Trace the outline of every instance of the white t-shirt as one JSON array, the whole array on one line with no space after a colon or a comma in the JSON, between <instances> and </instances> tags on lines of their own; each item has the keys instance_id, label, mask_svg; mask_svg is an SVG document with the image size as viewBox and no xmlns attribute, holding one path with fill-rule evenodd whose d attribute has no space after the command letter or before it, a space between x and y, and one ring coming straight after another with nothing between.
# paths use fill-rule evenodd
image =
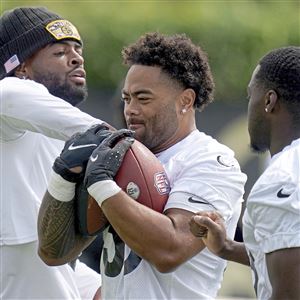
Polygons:
<instances>
[{"instance_id":1,"label":"white t-shirt","mask_svg":"<svg viewBox=\"0 0 300 300\"><path fill-rule=\"evenodd\" d=\"M250 259L253 280L258 299L270 299L272 292L272 288L269 279L265 254L281 249L296 247L300 247L300 139L297 139L290 145L286 147L280 152L273 156L268 167L255 184L252 189L247 201L247 206L243 218L243 234L244 240Z\"/></svg>"},{"instance_id":2,"label":"white t-shirt","mask_svg":"<svg viewBox=\"0 0 300 300\"><path fill-rule=\"evenodd\" d=\"M17 245L37 241L37 220L38 212L42 198L46 190L48 178L54 161L62 149L65 141L75 133L80 131L84 131L94 124L103 122L82 112L65 101L51 95L44 86L33 81L19 79L15 77L8 77L0 81L0 145L1 149L0 164L1 168L0 205L0 246L9 245ZM86 276L91 279L89 289L95 291L95 287L100 285L100 275L90 269L80 268L79 276ZM11 275L8 269L1 270L4 281ZM53 273L58 272L63 266L59 268L53 268ZM58 288L67 289L67 287L56 286ZM86 294L91 293L84 287ZM28 289L33 288L29 282ZM19 282L14 282L17 288ZM44 282L47 284L47 277ZM48 297L52 295L44 295Z\"/></svg>"},{"instance_id":3,"label":"white t-shirt","mask_svg":"<svg viewBox=\"0 0 300 300\"><path fill-rule=\"evenodd\" d=\"M218 210L223 213L226 220L228 235L233 238L240 213L246 175L241 172L238 164L234 157L233 151L205 134L195 130L187 137L163 152L157 155L164 167L170 181L171 191L165 210L171 208L178 208L194 212L205 210ZM110 226L104 232L104 246L101 259L101 271L103 284L101 293L103 299L206 299L215 298L223 277L223 273L226 266L226 261L219 258L205 249L170 273L161 273L145 260L140 258L118 238Z\"/></svg>"}]
</instances>

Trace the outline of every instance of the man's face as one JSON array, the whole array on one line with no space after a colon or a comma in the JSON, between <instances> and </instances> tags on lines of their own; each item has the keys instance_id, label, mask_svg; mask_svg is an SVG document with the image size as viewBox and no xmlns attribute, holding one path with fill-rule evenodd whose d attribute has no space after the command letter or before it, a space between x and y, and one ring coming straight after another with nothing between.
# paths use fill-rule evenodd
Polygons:
<instances>
[{"instance_id":1,"label":"man's face","mask_svg":"<svg viewBox=\"0 0 300 300\"><path fill-rule=\"evenodd\" d=\"M248 130L250 137L250 145L252 149L256 152L264 152L270 149L270 124L266 118L265 105L265 97L266 93L261 84L255 80L255 76L260 68L259 64L254 71L251 79L248 86L248 96L249 100L248 107Z\"/></svg>"},{"instance_id":2,"label":"man's face","mask_svg":"<svg viewBox=\"0 0 300 300\"><path fill-rule=\"evenodd\" d=\"M178 117L179 111L178 100L183 88L176 86L176 82L163 73L159 67L146 66L140 65L133 65L129 70L126 77L122 93L122 97L124 102L124 113L128 129L135 131L135 138L145 145L155 153L169 147L176 138L179 124Z\"/></svg>"},{"instance_id":3,"label":"man's face","mask_svg":"<svg viewBox=\"0 0 300 300\"><path fill-rule=\"evenodd\" d=\"M48 45L40 50L27 60L25 64L27 73L29 78L46 86L51 94L65 100L75 106L76 105L86 99L87 95L87 91L85 75L85 71L83 65L84 61L82 55L82 47L78 42L64 40L64 41Z\"/></svg>"}]
</instances>

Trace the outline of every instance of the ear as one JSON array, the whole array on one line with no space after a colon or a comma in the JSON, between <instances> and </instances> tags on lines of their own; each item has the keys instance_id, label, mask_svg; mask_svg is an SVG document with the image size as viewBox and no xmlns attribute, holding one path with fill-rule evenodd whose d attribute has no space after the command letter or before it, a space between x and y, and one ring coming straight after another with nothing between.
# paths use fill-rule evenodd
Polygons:
<instances>
[{"instance_id":1,"label":"ear","mask_svg":"<svg viewBox=\"0 0 300 300\"><path fill-rule=\"evenodd\" d=\"M28 76L26 72L26 68L25 63L24 61L23 63L19 65L16 69L14 73L16 77L21 78L19 79L27 78Z\"/></svg>"},{"instance_id":2,"label":"ear","mask_svg":"<svg viewBox=\"0 0 300 300\"><path fill-rule=\"evenodd\" d=\"M273 90L269 90L266 95L265 100L265 111L268 112L272 112L274 110L275 106L278 102L278 97L277 93Z\"/></svg>"},{"instance_id":3,"label":"ear","mask_svg":"<svg viewBox=\"0 0 300 300\"><path fill-rule=\"evenodd\" d=\"M186 89L181 93L179 101L179 109L181 113L185 113L190 110L194 108L193 107L195 100L196 95L194 90L190 88Z\"/></svg>"}]
</instances>

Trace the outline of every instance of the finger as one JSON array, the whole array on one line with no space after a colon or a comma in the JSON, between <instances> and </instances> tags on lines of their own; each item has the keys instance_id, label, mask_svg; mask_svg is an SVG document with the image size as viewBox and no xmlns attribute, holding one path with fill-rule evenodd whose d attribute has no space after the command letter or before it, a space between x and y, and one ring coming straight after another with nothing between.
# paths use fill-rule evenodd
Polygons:
<instances>
[{"instance_id":1,"label":"finger","mask_svg":"<svg viewBox=\"0 0 300 300\"><path fill-rule=\"evenodd\" d=\"M116 151L118 151L122 154L123 154L128 151L129 147L130 148L134 141L134 138L130 137L126 137L120 141L115 145L113 149Z\"/></svg>"},{"instance_id":2,"label":"finger","mask_svg":"<svg viewBox=\"0 0 300 300\"><path fill-rule=\"evenodd\" d=\"M96 134L102 131L103 130L107 130L109 129L108 126L107 126L103 124L97 124L95 125L94 125L87 130L89 132L93 134Z\"/></svg>"},{"instance_id":3,"label":"finger","mask_svg":"<svg viewBox=\"0 0 300 300\"><path fill-rule=\"evenodd\" d=\"M109 147L112 147L118 143L118 141L119 141L125 137L132 137L134 132L127 129L122 129L115 132L111 133L111 135L103 141L103 145L104 144Z\"/></svg>"},{"instance_id":4,"label":"finger","mask_svg":"<svg viewBox=\"0 0 300 300\"><path fill-rule=\"evenodd\" d=\"M202 229L204 230L193 231L193 233L196 237L201 238L206 238L207 236L208 230L206 229Z\"/></svg>"},{"instance_id":5,"label":"finger","mask_svg":"<svg viewBox=\"0 0 300 300\"><path fill-rule=\"evenodd\" d=\"M202 238L205 237L207 237L207 232L208 232L207 228L201 225L199 225L196 223L195 222L193 218L192 218L189 223L190 227L190 231L192 232L194 236Z\"/></svg>"},{"instance_id":6,"label":"finger","mask_svg":"<svg viewBox=\"0 0 300 300\"><path fill-rule=\"evenodd\" d=\"M212 212L213 211L200 211L196 213L196 215L203 216L205 216L210 217Z\"/></svg>"},{"instance_id":7,"label":"finger","mask_svg":"<svg viewBox=\"0 0 300 300\"><path fill-rule=\"evenodd\" d=\"M200 216L196 215L193 217L193 221L198 225L206 228L210 230L214 231L218 230L219 226L218 228L219 225L216 223L210 218L205 216Z\"/></svg>"},{"instance_id":8,"label":"finger","mask_svg":"<svg viewBox=\"0 0 300 300\"><path fill-rule=\"evenodd\" d=\"M221 220L224 221L224 217L222 215L219 211L212 211L210 215L210 218L215 221L217 220Z\"/></svg>"},{"instance_id":9,"label":"finger","mask_svg":"<svg viewBox=\"0 0 300 300\"><path fill-rule=\"evenodd\" d=\"M199 211L201 212L197 212L196 215L201 216L205 216L210 218L215 221L219 220L224 221L224 219L220 212L216 211Z\"/></svg>"}]
</instances>

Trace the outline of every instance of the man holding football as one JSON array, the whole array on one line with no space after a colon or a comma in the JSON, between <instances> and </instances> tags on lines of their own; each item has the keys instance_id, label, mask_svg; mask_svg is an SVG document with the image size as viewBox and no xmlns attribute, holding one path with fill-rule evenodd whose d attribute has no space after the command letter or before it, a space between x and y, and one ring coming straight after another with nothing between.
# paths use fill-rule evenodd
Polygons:
<instances>
[{"instance_id":1,"label":"man holding football","mask_svg":"<svg viewBox=\"0 0 300 300\"><path fill-rule=\"evenodd\" d=\"M1 175L0 258L0 299L99 299L97 291L101 283L101 276L81 262L76 262L75 273L69 264L53 268L44 264L37 255L37 216L42 196L45 192L53 161L63 147L63 141L68 140L74 133L86 131L91 125L103 123L73 107L85 99L87 95L81 37L73 24L45 8L31 7L22 7L4 13L0 19L0 79L1 127L0 131L1 159ZM94 146L89 148L90 154L102 138L98 134L105 128L102 124L85 133L85 137L92 136Z\"/></svg>"},{"instance_id":2,"label":"man holding football","mask_svg":"<svg viewBox=\"0 0 300 300\"><path fill-rule=\"evenodd\" d=\"M101 259L102 288L101 293L103 299L208 299L215 298L220 287L226 262L210 253L201 239L196 238L189 230L189 219L199 210L215 209L224 212L227 234L233 238L241 210L241 205L246 177L241 171L232 151L196 128L195 116L196 110L202 111L213 99L214 84L206 54L185 35L168 36L157 33L149 33L142 37L135 43L123 49L123 61L129 67L122 92L122 99L124 103L124 114L129 131L117 131L99 145L93 152L86 169L84 183L89 193L98 203L110 224L103 232L104 244ZM80 235L74 231L74 209L72 204L75 186L70 184L69 176L64 175L69 172L76 172L74 160L81 166L86 157L73 155L66 148L53 166L54 172L43 200L39 216L39 252L42 259L48 264L55 265L64 263L73 259L83 250L85 246ZM123 158L132 143L131 131L134 131L134 138L146 145L157 157L164 167L170 182L169 196L163 213L156 212L132 199L118 186L114 179ZM114 142L127 135L114 147ZM57 164L62 160L65 164ZM92 239L86 238L86 242Z\"/></svg>"},{"instance_id":3,"label":"man holding football","mask_svg":"<svg viewBox=\"0 0 300 300\"><path fill-rule=\"evenodd\" d=\"M254 286L258 299L300 299L300 159L300 112L299 108L300 94L300 47L290 46L272 50L263 57L254 71L248 87L249 104L248 109L248 124L251 146L255 152L270 151L271 159L268 167L254 185L249 195L243 219L243 231L244 243L237 243L227 236L222 218L222 212L200 212L190 220L191 230L195 236L201 237L209 250L222 258L251 266L254 282Z\"/></svg>"}]
</instances>

